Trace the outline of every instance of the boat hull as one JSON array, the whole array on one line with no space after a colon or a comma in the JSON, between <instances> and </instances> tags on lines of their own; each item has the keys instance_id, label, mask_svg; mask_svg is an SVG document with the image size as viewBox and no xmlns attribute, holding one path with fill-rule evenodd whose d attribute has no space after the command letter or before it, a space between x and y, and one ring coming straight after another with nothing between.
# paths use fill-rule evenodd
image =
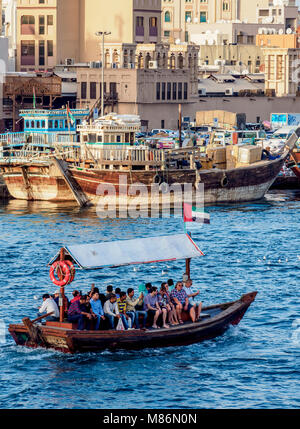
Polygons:
<instances>
[{"instance_id":1,"label":"boat hull","mask_svg":"<svg viewBox=\"0 0 300 429\"><path fill-rule=\"evenodd\" d=\"M181 206L182 202L182 193L185 189L183 185L190 185L188 197L191 203L199 202L199 189L204 186L204 204L233 203L258 200L263 198L276 179L284 163L286 156L282 157L273 161L264 161L251 165L230 170L210 169L197 172L193 169L159 170L127 170L79 168L70 163L68 173L88 200L96 204L103 199L104 189L113 186L116 197L115 203L117 208L128 208L131 203L138 203L141 209L148 209L154 205L162 206L170 202L170 207ZM15 199L59 202L64 201L75 201L74 196L61 172L54 163L49 161L44 163L8 164L1 165L3 178L11 196ZM180 185L180 192L165 192L162 184L168 185L170 191L177 190ZM158 178L159 184L156 183Z\"/></svg>"},{"instance_id":2,"label":"boat hull","mask_svg":"<svg viewBox=\"0 0 300 429\"><path fill-rule=\"evenodd\" d=\"M204 200L205 204L226 203L232 203L258 200L263 198L276 179L285 161L285 156L276 160L257 163L246 167L229 170L214 169L210 170L200 170L198 175L194 170L143 171L120 171L89 169L82 169L74 167L69 167L69 171L82 190L90 200L96 203L103 198L105 188L109 185L113 185L117 196L116 200L119 207L126 207L138 196L139 204L148 209L153 201L163 206L165 197L163 192L157 193L157 185L153 184L157 175L162 183L166 183L170 188L178 184L182 185L187 184L192 185L192 204L197 201L197 190L202 183L204 187ZM183 201L177 201L172 192L170 198L172 206ZM141 184L145 188L139 193ZM182 198L180 193L178 198Z\"/></svg>"},{"instance_id":3,"label":"boat hull","mask_svg":"<svg viewBox=\"0 0 300 429\"><path fill-rule=\"evenodd\" d=\"M74 198L67 185L64 179L52 163L38 164L28 163L24 165L20 164L1 165L2 172L4 181L10 195L15 199L33 201L51 201L55 202L64 201L74 201Z\"/></svg>"},{"instance_id":4,"label":"boat hull","mask_svg":"<svg viewBox=\"0 0 300 429\"><path fill-rule=\"evenodd\" d=\"M214 306L203 309L204 312L219 309L218 314L211 318L202 320L196 323L188 323L167 329L150 330L144 331L140 330L120 331L115 330L101 331L80 331L73 329L64 329L62 324L57 324L61 326L40 326L39 330L41 334L42 341L31 341L25 325L10 325L8 330L18 345L30 347L43 347L57 350L66 353L72 353L94 352L108 349L112 350L125 349L137 350L147 348L155 348L187 345L200 342L220 336L232 325L237 325L242 319L246 311L255 299L257 292L244 295L240 300L231 303L227 303Z\"/></svg>"}]
</instances>

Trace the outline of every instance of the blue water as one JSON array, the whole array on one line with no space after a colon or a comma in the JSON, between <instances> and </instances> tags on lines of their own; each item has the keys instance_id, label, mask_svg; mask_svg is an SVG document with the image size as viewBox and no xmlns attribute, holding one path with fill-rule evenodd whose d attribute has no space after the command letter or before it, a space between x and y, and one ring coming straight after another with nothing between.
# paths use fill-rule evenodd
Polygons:
<instances>
[{"instance_id":1,"label":"blue water","mask_svg":"<svg viewBox=\"0 0 300 429\"><path fill-rule=\"evenodd\" d=\"M209 208L211 224L200 229L193 237L206 256L192 263L192 276L205 304L213 304L239 298L243 293L259 290L259 294L239 326L233 328L217 339L186 347L125 352L108 352L71 356L41 349L33 350L16 346L8 334L0 336L0 408L99 408L171 408L296 408L300 406L299 382L300 334L299 282L300 244L298 229L300 218L300 192L271 192L262 202ZM75 206L13 201L0 205L0 332L2 323L19 322L25 315L34 318L43 293L55 291L48 274L47 263L63 244L81 243L169 234L180 231L182 225L179 219L99 220L93 208L81 211ZM77 272L75 281L67 293L76 288L87 291L93 281L102 291L109 282L124 289L149 280L156 284L169 277L180 279L184 271L184 261L153 266L142 266L136 271L133 267L93 272Z\"/></svg>"}]
</instances>

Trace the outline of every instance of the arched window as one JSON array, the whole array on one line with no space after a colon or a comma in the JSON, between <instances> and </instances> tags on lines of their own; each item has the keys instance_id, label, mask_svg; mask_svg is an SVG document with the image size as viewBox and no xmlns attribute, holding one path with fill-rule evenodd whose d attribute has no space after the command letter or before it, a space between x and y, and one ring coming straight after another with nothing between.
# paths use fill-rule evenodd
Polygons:
<instances>
[{"instance_id":1,"label":"arched window","mask_svg":"<svg viewBox=\"0 0 300 429\"><path fill-rule=\"evenodd\" d=\"M165 22L171 22L171 15L169 11L166 11L165 14Z\"/></svg>"}]
</instances>

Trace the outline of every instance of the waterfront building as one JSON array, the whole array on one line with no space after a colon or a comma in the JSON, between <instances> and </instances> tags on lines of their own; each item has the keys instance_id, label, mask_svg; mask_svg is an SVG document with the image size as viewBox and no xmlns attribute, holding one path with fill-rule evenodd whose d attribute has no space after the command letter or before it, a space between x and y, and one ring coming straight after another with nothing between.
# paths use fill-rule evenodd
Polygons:
<instances>
[{"instance_id":1,"label":"waterfront building","mask_svg":"<svg viewBox=\"0 0 300 429\"><path fill-rule=\"evenodd\" d=\"M42 2L38 0L18 0L17 11L17 71L42 71L51 70L58 64L68 65L79 62L97 61L100 57L100 40L96 33L100 31L110 32L105 41L112 43L156 43L160 41L161 29L161 0L116 0L109 2L102 0L46 0Z\"/></svg>"},{"instance_id":2,"label":"waterfront building","mask_svg":"<svg viewBox=\"0 0 300 429\"><path fill-rule=\"evenodd\" d=\"M104 93L106 112L113 111L119 114L125 114L140 115L143 129L153 126L164 128L167 123L176 129L178 124L178 104L186 104L193 103L198 98L198 47L191 45L139 44L133 47L132 59L134 66L129 68L128 59L124 59L128 46L120 46L120 62L118 67L111 67L108 62L104 71ZM88 67L77 67L77 84L78 88L77 97L77 107L84 106L99 109L101 100L101 90L102 70L92 64ZM158 112L159 121L153 119L154 109Z\"/></svg>"},{"instance_id":3,"label":"waterfront building","mask_svg":"<svg viewBox=\"0 0 300 429\"><path fill-rule=\"evenodd\" d=\"M296 49L272 47L263 48L265 59L265 78L266 92L273 91L276 97L293 96L291 97L299 96L300 93L299 80L300 49Z\"/></svg>"},{"instance_id":4,"label":"waterfront building","mask_svg":"<svg viewBox=\"0 0 300 429\"><path fill-rule=\"evenodd\" d=\"M62 88L61 78L59 76L51 75L40 76L35 73L21 73L15 72L13 73L7 73L5 79L3 86L3 99L2 97L3 110L0 122L0 130L4 132L7 128L15 131L23 129L22 118L18 115L19 110L33 107L34 99L37 108L52 108L57 100L61 98Z\"/></svg>"},{"instance_id":5,"label":"waterfront building","mask_svg":"<svg viewBox=\"0 0 300 429\"><path fill-rule=\"evenodd\" d=\"M295 0L281 0L272 2L269 0L257 0L255 1L243 0L162 0L162 36L165 40L176 41L177 39L188 42L195 40L195 35L208 32L213 33L217 31L226 35L222 40L227 43L240 43L255 44L255 36L258 32L259 27L269 27L273 29L285 31L289 28L293 31L296 31L298 24L298 9ZM207 43L213 39L210 36Z\"/></svg>"}]
</instances>

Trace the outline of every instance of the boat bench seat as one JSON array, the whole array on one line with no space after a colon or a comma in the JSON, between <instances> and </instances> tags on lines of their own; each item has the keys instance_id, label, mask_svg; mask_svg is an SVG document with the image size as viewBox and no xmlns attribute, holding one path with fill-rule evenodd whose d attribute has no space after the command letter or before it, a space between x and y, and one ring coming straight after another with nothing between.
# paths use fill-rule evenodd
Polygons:
<instances>
[{"instance_id":1,"label":"boat bench seat","mask_svg":"<svg viewBox=\"0 0 300 429\"><path fill-rule=\"evenodd\" d=\"M46 326L57 327L69 329L73 329L73 330L77 329L77 323L63 322L46 321Z\"/></svg>"}]
</instances>

